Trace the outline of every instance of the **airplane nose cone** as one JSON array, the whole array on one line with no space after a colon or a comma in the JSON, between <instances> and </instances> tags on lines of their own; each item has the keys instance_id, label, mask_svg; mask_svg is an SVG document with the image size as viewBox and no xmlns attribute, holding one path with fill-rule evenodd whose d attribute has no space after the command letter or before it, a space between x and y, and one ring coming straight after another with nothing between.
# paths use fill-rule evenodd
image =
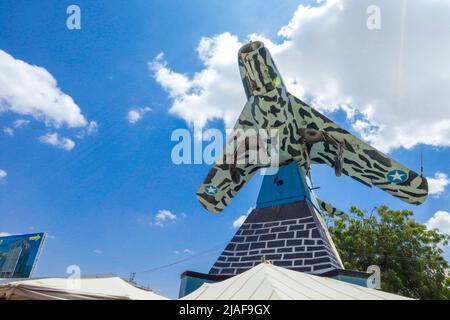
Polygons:
<instances>
[{"instance_id":1,"label":"airplane nose cone","mask_svg":"<svg viewBox=\"0 0 450 320\"><path fill-rule=\"evenodd\" d=\"M263 47L264 47L264 43L260 41L252 41L241 47L240 51L239 49L239 54L247 54L258 50Z\"/></svg>"}]
</instances>

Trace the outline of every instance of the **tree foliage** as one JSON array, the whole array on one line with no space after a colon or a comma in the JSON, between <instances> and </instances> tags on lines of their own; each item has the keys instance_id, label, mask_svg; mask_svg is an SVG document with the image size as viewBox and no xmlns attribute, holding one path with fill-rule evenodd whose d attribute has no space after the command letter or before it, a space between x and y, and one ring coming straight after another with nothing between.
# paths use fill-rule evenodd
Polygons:
<instances>
[{"instance_id":1,"label":"tree foliage","mask_svg":"<svg viewBox=\"0 0 450 320\"><path fill-rule=\"evenodd\" d=\"M449 237L436 230L428 230L426 226L417 222L412 218L413 212L406 210L390 210L387 206L378 207L375 214L368 214L355 207L350 208L352 215L334 219L333 225L328 227L346 269L355 270L366 270L369 265L377 265L381 268L382 290L418 299L450 299L450 291L447 286L445 271L449 266L443 255L441 247L448 244Z\"/></svg>"}]
</instances>

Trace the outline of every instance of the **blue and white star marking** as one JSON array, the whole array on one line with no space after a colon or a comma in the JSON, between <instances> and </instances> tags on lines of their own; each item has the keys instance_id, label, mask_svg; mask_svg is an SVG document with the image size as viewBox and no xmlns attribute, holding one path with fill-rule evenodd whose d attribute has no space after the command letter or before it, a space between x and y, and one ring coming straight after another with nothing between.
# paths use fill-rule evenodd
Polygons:
<instances>
[{"instance_id":1,"label":"blue and white star marking","mask_svg":"<svg viewBox=\"0 0 450 320\"><path fill-rule=\"evenodd\" d=\"M218 188L213 185L208 185L207 187L206 185L204 189L205 191L208 195L213 196L217 194L218 192Z\"/></svg>"},{"instance_id":2,"label":"blue and white star marking","mask_svg":"<svg viewBox=\"0 0 450 320\"><path fill-rule=\"evenodd\" d=\"M387 180L392 183L399 184L406 182L408 178L408 174L402 170L392 170L387 173Z\"/></svg>"}]
</instances>

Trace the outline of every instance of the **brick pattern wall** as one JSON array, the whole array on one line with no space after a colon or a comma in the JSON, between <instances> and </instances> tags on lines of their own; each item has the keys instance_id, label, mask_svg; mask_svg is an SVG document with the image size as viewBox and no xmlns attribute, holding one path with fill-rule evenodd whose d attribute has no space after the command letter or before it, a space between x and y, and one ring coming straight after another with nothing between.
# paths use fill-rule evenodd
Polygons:
<instances>
[{"instance_id":1,"label":"brick pattern wall","mask_svg":"<svg viewBox=\"0 0 450 320\"><path fill-rule=\"evenodd\" d=\"M318 221L313 217L314 213L310 212L309 216L293 219L289 219L266 222L250 222L253 211L227 246L211 269L209 273L216 275L235 275L243 272L259 264L263 255L275 265L298 271L315 274L321 274L339 268L339 264Z\"/></svg>"}]
</instances>

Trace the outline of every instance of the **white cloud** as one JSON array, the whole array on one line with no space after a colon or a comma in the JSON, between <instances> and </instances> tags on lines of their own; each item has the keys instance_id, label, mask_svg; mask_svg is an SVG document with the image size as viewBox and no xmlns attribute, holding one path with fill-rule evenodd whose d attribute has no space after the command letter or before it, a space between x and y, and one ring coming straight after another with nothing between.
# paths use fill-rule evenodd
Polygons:
<instances>
[{"instance_id":1,"label":"white cloud","mask_svg":"<svg viewBox=\"0 0 450 320\"><path fill-rule=\"evenodd\" d=\"M14 126L15 128L19 128L25 126L27 126L30 122L30 120L21 119L17 119L19 120L14 121Z\"/></svg>"},{"instance_id":2,"label":"white cloud","mask_svg":"<svg viewBox=\"0 0 450 320\"><path fill-rule=\"evenodd\" d=\"M168 210L159 210L155 217L155 225L156 225L160 227L164 227L168 222L175 222L177 219L177 215Z\"/></svg>"},{"instance_id":3,"label":"white cloud","mask_svg":"<svg viewBox=\"0 0 450 320\"><path fill-rule=\"evenodd\" d=\"M11 234L7 232L1 232L0 230L0 237L4 237L12 235Z\"/></svg>"},{"instance_id":4,"label":"white cloud","mask_svg":"<svg viewBox=\"0 0 450 320\"><path fill-rule=\"evenodd\" d=\"M233 223L233 228L237 228L236 229L240 228L245 221L247 217L247 215L242 215L236 219Z\"/></svg>"},{"instance_id":5,"label":"white cloud","mask_svg":"<svg viewBox=\"0 0 450 320\"><path fill-rule=\"evenodd\" d=\"M10 127L4 127L3 131L6 135L13 136L14 134L14 129L12 128L13 126L15 129L20 128L26 126L31 122L29 120L21 119L17 119L19 120L14 121L12 127Z\"/></svg>"},{"instance_id":6,"label":"white cloud","mask_svg":"<svg viewBox=\"0 0 450 320\"><path fill-rule=\"evenodd\" d=\"M60 137L58 133L49 133L45 135L44 135L39 138L42 143L45 143L56 147L68 151L72 150L75 146L75 142L72 140L68 138L64 137Z\"/></svg>"},{"instance_id":7,"label":"white cloud","mask_svg":"<svg viewBox=\"0 0 450 320\"><path fill-rule=\"evenodd\" d=\"M76 136L80 139L84 139L86 137L98 132L98 123L95 121L90 121L85 127L80 130Z\"/></svg>"},{"instance_id":8,"label":"white cloud","mask_svg":"<svg viewBox=\"0 0 450 320\"><path fill-rule=\"evenodd\" d=\"M136 108L129 110L127 115L127 119L129 123L134 124L141 120L144 115L153 110L149 107L145 107L143 108Z\"/></svg>"},{"instance_id":9,"label":"white cloud","mask_svg":"<svg viewBox=\"0 0 450 320\"><path fill-rule=\"evenodd\" d=\"M440 232L443 233L450 235L450 213L445 211L438 211L430 218L426 224L426 226L430 229L439 229Z\"/></svg>"},{"instance_id":10,"label":"white cloud","mask_svg":"<svg viewBox=\"0 0 450 320\"><path fill-rule=\"evenodd\" d=\"M433 176L435 177L427 177L428 185L429 189L429 193L431 196L438 197L444 193L446 186L450 184L450 181L448 177L445 173L438 172Z\"/></svg>"},{"instance_id":11,"label":"white cloud","mask_svg":"<svg viewBox=\"0 0 450 320\"><path fill-rule=\"evenodd\" d=\"M186 94L191 87L191 80L185 75L174 72L167 68L167 64L164 60L164 54L160 52L150 64L149 62L149 68L154 71L156 80L169 90L170 95L174 97Z\"/></svg>"},{"instance_id":12,"label":"white cloud","mask_svg":"<svg viewBox=\"0 0 450 320\"><path fill-rule=\"evenodd\" d=\"M30 123L30 120L20 119L16 120L13 123L12 127L5 127L4 126L3 132L8 135L11 136L15 135L14 134L14 129L12 128L13 127L16 129L26 126ZM1 108L1 104L0 102L0 106Z\"/></svg>"},{"instance_id":13,"label":"white cloud","mask_svg":"<svg viewBox=\"0 0 450 320\"><path fill-rule=\"evenodd\" d=\"M64 125L70 128L82 128L77 137L82 138L97 131L98 126L95 121L88 122L82 113L80 108L70 96L66 94L59 88L56 80L45 68L29 64L21 60L16 59L4 51L0 50L0 114L3 112L10 112L22 115L30 116L39 121L43 121L47 127L59 128ZM59 144L55 136L44 135L40 140L68 150L72 149L75 145L73 141L67 138L61 138ZM14 130L25 126L29 124L31 120L23 119L18 119L10 126L3 129L4 133L10 136L14 136Z\"/></svg>"},{"instance_id":14,"label":"white cloud","mask_svg":"<svg viewBox=\"0 0 450 320\"><path fill-rule=\"evenodd\" d=\"M254 210L254 207L251 207L247 212L245 215L242 215L235 220L234 220L233 224L233 228L237 229L240 228L247 218L250 213Z\"/></svg>"},{"instance_id":15,"label":"white cloud","mask_svg":"<svg viewBox=\"0 0 450 320\"><path fill-rule=\"evenodd\" d=\"M87 126L87 122L79 107L70 96L61 91L55 79L45 68L31 65L21 60L16 59L4 51L0 50L0 112L4 111L8 111L24 115L29 115L48 124L58 127L62 125L66 125L71 128Z\"/></svg>"},{"instance_id":16,"label":"white cloud","mask_svg":"<svg viewBox=\"0 0 450 320\"><path fill-rule=\"evenodd\" d=\"M1 169L0 170L0 182L1 182L6 178L7 174L7 172Z\"/></svg>"},{"instance_id":17,"label":"white cloud","mask_svg":"<svg viewBox=\"0 0 450 320\"><path fill-rule=\"evenodd\" d=\"M160 55L150 63L150 67L154 74L156 80L169 94L173 99L173 103L170 109L170 113L183 118L191 125L199 127L204 127L208 121L216 119L223 119L228 127L232 127L237 116L245 104L245 94L240 84L241 80L236 62L236 54L241 45L236 36L226 33L211 38L202 38L197 51L201 60L205 66L203 70L197 73L191 78L186 75L172 71Z\"/></svg>"},{"instance_id":18,"label":"white cloud","mask_svg":"<svg viewBox=\"0 0 450 320\"><path fill-rule=\"evenodd\" d=\"M189 249L185 249L181 251L177 250L175 250L174 253L177 254L177 255L182 253L183 254L187 254L191 255L195 253L193 250Z\"/></svg>"},{"instance_id":19,"label":"white cloud","mask_svg":"<svg viewBox=\"0 0 450 320\"><path fill-rule=\"evenodd\" d=\"M101 255L103 253L102 250L98 249L94 249L96 250L93 250L93 254L94 253L98 255Z\"/></svg>"},{"instance_id":20,"label":"white cloud","mask_svg":"<svg viewBox=\"0 0 450 320\"><path fill-rule=\"evenodd\" d=\"M14 130L12 128L8 127L4 127L3 131L6 135L13 136L14 134Z\"/></svg>"},{"instance_id":21,"label":"white cloud","mask_svg":"<svg viewBox=\"0 0 450 320\"><path fill-rule=\"evenodd\" d=\"M90 121L87 127L86 128L86 134L89 135L97 132L98 130L98 123L95 121Z\"/></svg>"},{"instance_id":22,"label":"white cloud","mask_svg":"<svg viewBox=\"0 0 450 320\"><path fill-rule=\"evenodd\" d=\"M450 103L447 92L450 85L450 33L446 32L450 27L450 6L443 1L416 0L408 3L405 13L406 21L402 20L402 2L387 0L330 0L320 1L317 7L300 5L289 23L279 30L280 42L274 43L260 35L248 35L249 39L262 39L271 51L290 91L322 111L328 113L341 109L347 112L349 124L368 142L385 151L401 147L410 148L421 143L434 146L450 146ZM149 65L158 83L167 91L173 101L169 112L192 124L203 128L210 120L223 119L227 128L232 127L243 106L245 99L236 61L237 51L242 44L237 37L226 32L210 38L202 38L196 51L205 68L191 76L171 70L161 53ZM369 5L378 5L381 9L381 30L369 30L366 26L367 15L366 10Z\"/></svg>"}]
</instances>

